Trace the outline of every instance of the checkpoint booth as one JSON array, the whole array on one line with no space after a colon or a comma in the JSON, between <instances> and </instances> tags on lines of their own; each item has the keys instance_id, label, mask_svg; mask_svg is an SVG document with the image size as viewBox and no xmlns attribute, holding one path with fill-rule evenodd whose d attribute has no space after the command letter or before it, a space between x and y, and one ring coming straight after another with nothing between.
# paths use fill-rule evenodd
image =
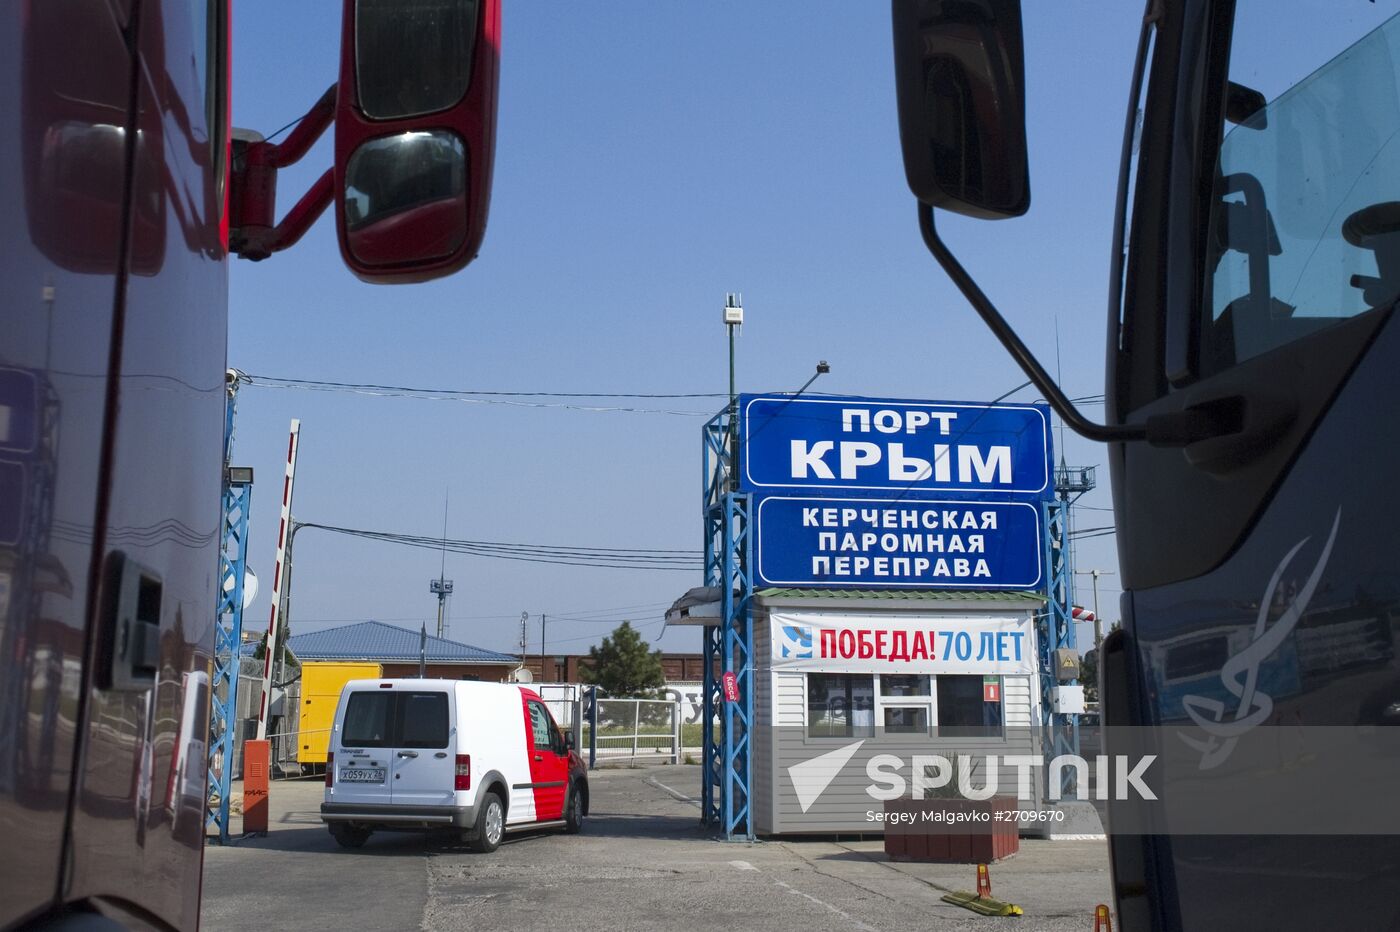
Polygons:
<instances>
[{"instance_id":1,"label":"checkpoint booth","mask_svg":"<svg viewBox=\"0 0 1400 932\"><path fill-rule=\"evenodd\" d=\"M707 743L702 778L702 817L732 835L883 833L882 802L872 784L906 794L927 767L919 757L956 760L972 786L1020 797L1029 810L1042 804L1045 757L1063 750L1055 734L1074 725L1061 698L1077 689L1055 674L1052 658L1074 648L1062 503L1056 501L1049 413L1044 405L986 404L823 396L744 395L705 426L705 584L673 604L667 623L703 626L707 662L706 709L721 726ZM989 761L1036 762L1033 779Z\"/></svg>"},{"instance_id":2,"label":"checkpoint booth","mask_svg":"<svg viewBox=\"0 0 1400 932\"><path fill-rule=\"evenodd\" d=\"M753 771L753 815L757 835L879 833L884 827L869 816L882 807L868 794L870 761L880 754L899 759L901 766L888 768L912 782L912 761L918 755L1040 755L1040 707L1034 622L1045 601L1035 594L1016 592L891 592L854 590L762 589L755 594L755 717ZM850 748L850 756L815 799L802 799L800 769L827 754L841 755ZM1016 795L1016 772L1003 768L997 773L998 795ZM1039 805L1040 781L1031 781L1037 797L1026 808ZM985 773L971 774L974 785L983 785Z\"/></svg>"},{"instance_id":3,"label":"checkpoint booth","mask_svg":"<svg viewBox=\"0 0 1400 932\"><path fill-rule=\"evenodd\" d=\"M881 807L868 793L870 760L884 754L910 766L919 755L1041 756L1041 695L1035 621L1046 601L1040 594L1014 591L905 591L763 588L754 592L754 715L752 735L752 815L756 835L881 833L884 826L869 815ZM693 590L675 604L667 620L672 625L703 625L715 623L718 591L712 587ZM831 774L815 797L804 797L802 770L815 768ZM998 771L996 795L1016 795L1016 771ZM1026 808L1036 808L1043 798L1043 784L1035 779ZM974 786L986 785L985 772L970 774ZM902 778L912 782L912 772L896 768Z\"/></svg>"}]
</instances>

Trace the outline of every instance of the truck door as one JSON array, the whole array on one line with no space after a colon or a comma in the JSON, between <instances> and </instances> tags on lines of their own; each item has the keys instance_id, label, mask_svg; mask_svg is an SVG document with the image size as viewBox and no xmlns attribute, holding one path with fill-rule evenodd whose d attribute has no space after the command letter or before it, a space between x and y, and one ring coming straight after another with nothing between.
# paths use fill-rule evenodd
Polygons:
<instances>
[{"instance_id":1,"label":"truck door","mask_svg":"<svg viewBox=\"0 0 1400 932\"><path fill-rule=\"evenodd\" d=\"M546 705L539 698L526 696L529 728L530 773L535 802L536 818L541 821L552 821L562 818L568 775L568 759L564 749L562 737Z\"/></svg>"},{"instance_id":2,"label":"truck door","mask_svg":"<svg viewBox=\"0 0 1400 932\"><path fill-rule=\"evenodd\" d=\"M1400 725L1400 668L1395 647L1400 609L1400 505L1392 492L1400 426L1392 412L1400 397L1400 330L1394 319L1400 272L1400 22L1369 3L1330 5L1281 25L1276 4L1240 1L1163 4L1147 99L1122 324L1110 349L1109 397L1122 422L1142 423L1155 414L1198 417L1229 429L1180 449L1129 443L1111 450L1124 587L1122 632L1106 644L1103 668L1107 725L1199 724L1244 733L1255 727ZM1238 835L1113 837L1118 906L1126 928L1252 928L1390 927L1400 919L1392 903L1377 911L1374 894L1400 883L1400 851L1388 837ZM1260 798L1289 798L1291 782L1312 767L1341 765L1300 756L1245 783L1219 783L1218 802L1250 812ZM1282 34L1310 40L1280 45Z\"/></svg>"},{"instance_id":3,"label":"truck door","mask_svg":"<svg viewBox=\"0 0 1400 932\"><path fill-rule=\"evenodd\" d=\"M126 246L121 264L105 381L106 414L97 480L102 484L93 577L102 581L89 618L92 661L86 673L70 843L69 897L138 900L144 910L179 928L197 925L202 839L177 838L160 802L166 775L177 752L184 674L210 668L221 522L220 505L227 320L227 258L222 238L226 12L223 0L162 0L126 5L135 19L126 34L137 54L129 96L135 110L123 138L132 160L126 203L120 211ZM112 15L110 3L78 3L85 17L98 21ZM84 216L74 210L65 222L82 229ZM71 184L82 185L85 171L75 165ZM59 35L55 48L71 48L71 38ZM36 54L56 62L65 56L36 50ZM77 373L103 372L79 366Z\"/></svg>"},{"instance_id":4,"label":"truck door","mask_svg":"<svg viewBox=\"0 0 1400 932\"><path fill-rule=\"evenodd\" d=\"M64 848L85 861L97 850L109 865L142 861L132 783L141 731L115 717L84 717L91 613L107 529L100 517L108 479L101 467L109 406L115 410L117 374L110 365L129 257L122 250L125 211L132 202L127 141L137 124L131 111L135 4L77 0L66 3L5 4L0 22L0 202L7 205L0 256L0 329L3 358L0 374L0 836L12 841L0 849L0 927L8 927L82 891L65 887ZM91 807L75 807L73 763L93 721L125 743L115 798L87 799ZM193 840L173 862L188 866L180 883L165 885L179 896L198 889L199 852ZM129 535L171 529L165 509L119 520ZM198 916L191 906L168 910L169 898L156 893L148 907L168 921L192 927ZM172 736L178 729L181 670L175 667L162 707ZM87 812L102 828L74 843L64 827ZM186 632L205 636L211 594L202 594ZM184 442L163 446L163 457L178 463L188 448ZM132 894L153 888L142 882L115 887ZM163 340L151 352L176 354ZM147 813L157 824L170 818L161 812ZM207 509L202 532L213 535ZM169 736L159 757L168 763ZM213 564L200 563L201 580Z\"/></svg>"},{"instance_id":5,"label":"truck door","mask_svg":"<svg viewBox=\"0 0 1400 932\"><path fill-rule=\"evenodd\" d=\"M398 708L392 759L392 802L397 805L450 805L454 798L455 762L451 739L455 714L449 693L442 690L397 691Z\"/></svg>"}]
</instances>

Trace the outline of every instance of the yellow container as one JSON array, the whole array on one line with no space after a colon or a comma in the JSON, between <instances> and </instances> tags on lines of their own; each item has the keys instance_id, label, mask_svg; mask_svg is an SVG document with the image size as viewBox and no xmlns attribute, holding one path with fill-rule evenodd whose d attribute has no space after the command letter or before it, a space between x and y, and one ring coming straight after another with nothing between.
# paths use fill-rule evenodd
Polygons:
<instances>
[{"instance_id":1,"label":"yellow container","mask_svg":"<svg viewBox=\"0 0 1400 932\"><path fill-rule=\"evenodd\" d=\"M370 662L329 662L305 661L301 669L301 704L299 716L299 738L298 763L305 765L325 764L330 732L339 698L345 683L351 680L382 677L382 665Z\"/></svg>"}]
</instances>

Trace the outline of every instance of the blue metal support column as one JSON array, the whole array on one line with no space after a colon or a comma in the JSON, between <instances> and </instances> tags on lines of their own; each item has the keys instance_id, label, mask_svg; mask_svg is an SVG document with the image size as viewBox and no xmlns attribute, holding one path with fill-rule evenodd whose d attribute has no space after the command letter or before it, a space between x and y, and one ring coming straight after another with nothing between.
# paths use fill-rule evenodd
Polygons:
<instances>
[{"instance_id":1,"label":"blue metal support column","mask_svg":"<svg viewBox=\"0 0 1400 932\"><path fill-rule=\"evenodd\" d=\"M17 535L6 548L17 558L0 577L0 656L24 655L24 648L15 646L16 639L23 643L26 616L32 622L42 618L43 590L57 591L70 587L70 582L59 561L47 561L54 518L60 403L43 370L8 369L24 388L7 395L0 407L20 420L33 416L35 444L27 452L9 451L0 454L5 480L18 480L8 504L18 506L19 524ZM24 732L35 725L27 716L9 715L0 717L0 793L14 793L16 775L23 771L15 762L30 746ZM0 708L19 709L25 705L16 698L30 688L26 676L0 677ZM39 581L45 574L52 578L47 585ZM18 623L5 616L8 611Z\"/></svg>"},{"instance_id":2,"label":"blue metal support column","mask_svg":"<svg viewBox=\"0 0 1400 932\"><path fill-rule=\"evenodd\" d=\"M752 740L754 713L752 590L748 569L751 565L750 496L732 491L735 465L731 451L739 442L728 408L704 426L703 514L705 531L705 583L720 588L721 609L718 624L704 628L705 669L703 691L704 751L702 782L702 822L722 827L727 838L754 838L751 811ZM738 688L737 702L724 701L723 674L733 674ZM713 723L717 716L720 721L719 735L714 734Z\"/></svg>"},{"instance_id":3,"label":"blue metal support column","mask_svg":"<svg viewBox=\"0 0 1400 932\"><path fill-rule=\"evenodd\" d=\"M702 806L701 822L708 825L719 825L722 820L719 792L722 783L723 743L722 734L717 736L714 723L723 704L722 686L715 672L721 657L721 627L716 624L703 627L704 651L703 701Z\"/></svg>"},{"instance_id":4,"label":"blue metal support column","mask_svg":"<svg viewBox=\"0 0 1400 932\"><path fill-rule=\"evenodd\" d=\"M716 734L714 724L723 706L722 686L716 674L722 654L722 627L717 624L703 627L702 723L702 823L713 826L722 823L721 795L724 744L722 734ZM729 482L726 428L723 414L707 422L702 429L702 516L704 528L704 585L718 587L722 582L724 516L720 503Z\"/></svg>"},{"instance_id":5,"label":"blue metal support column","mask_svg":"<svg viewBox=\"0 0 1400 932\"><path fill-rule=\"evenodd\" d=\"M737 835L753 841L754 833L751 815L752 760L754 722L754 661L753 654L752 589L747 569L751 566L750 501L748 494L733 493L726 496L726 571L723 583L722 615L725 620L723 651L724 671L736 677L738 701L724 703L725 770L724 823L727 837L734 839Z\"/></svg>"},{"instance_id":6,"label":"blue metal support column","mask_svg":"<svg viewBox=\"0 0 1400 932\"><path fill-rule=\"evenodd\" d=\"M1046 763L1047 793L1049 789L1050 761L1063 754L1077 755L1079 747L1078 716L1053 713L1053 690L1063 684L1058 680L1054 655L1058 648L1076 648L1076 636L1072 613L1073 589L1073 572L1070 547L1069 504L1061 500L1044 503L1046 587L1047 603L1037 620L1040 669L1042 748ZM1079 798L1074 768L1063 768L1059 792L1063 799Z\"/></svg>"},{"instance_id":7,"label":"blue metal support column","mask_svg":"<svg viewBox=\"0 0 1400 932\"><path fill-rule=\"evenodd\" d=\"M237 701L247 545L247 533L251 495L251 469L235 478L230 478L229 461L231 457L237 381L230 383L226 414L225 457L219 578L219 600L215 623L214 673L210 688L211 703L207 766L206 831L215 831L221 843L227 843L229 836L229 804L235 752Z\"/></svg>"}]
</instances>

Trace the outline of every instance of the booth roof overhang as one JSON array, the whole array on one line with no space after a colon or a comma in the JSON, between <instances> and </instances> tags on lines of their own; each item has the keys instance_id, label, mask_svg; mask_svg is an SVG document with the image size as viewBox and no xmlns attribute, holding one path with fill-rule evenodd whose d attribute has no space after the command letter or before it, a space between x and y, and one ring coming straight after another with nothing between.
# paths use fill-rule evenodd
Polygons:
<instances>
[{"instance_id":1,"label":"booth roof overhang","mask_svg":"<svg viewBox=\"0 0 1400 932\"><path fill-rule=\"evenodd\" d=\"M790 588L762 588L753 593L763 606L829 608L834 601L847 609L890 609L897 603L936 603L938 610L957 611L981 611L1002 609L1033 610L1046 603L1046 597L1040 593L1023 591L901 590ZM721 589L716 586L692 588L672 605L665 617L667 625L709 626L719 624L721 619Z\"/></svg>"}]
</instances>

